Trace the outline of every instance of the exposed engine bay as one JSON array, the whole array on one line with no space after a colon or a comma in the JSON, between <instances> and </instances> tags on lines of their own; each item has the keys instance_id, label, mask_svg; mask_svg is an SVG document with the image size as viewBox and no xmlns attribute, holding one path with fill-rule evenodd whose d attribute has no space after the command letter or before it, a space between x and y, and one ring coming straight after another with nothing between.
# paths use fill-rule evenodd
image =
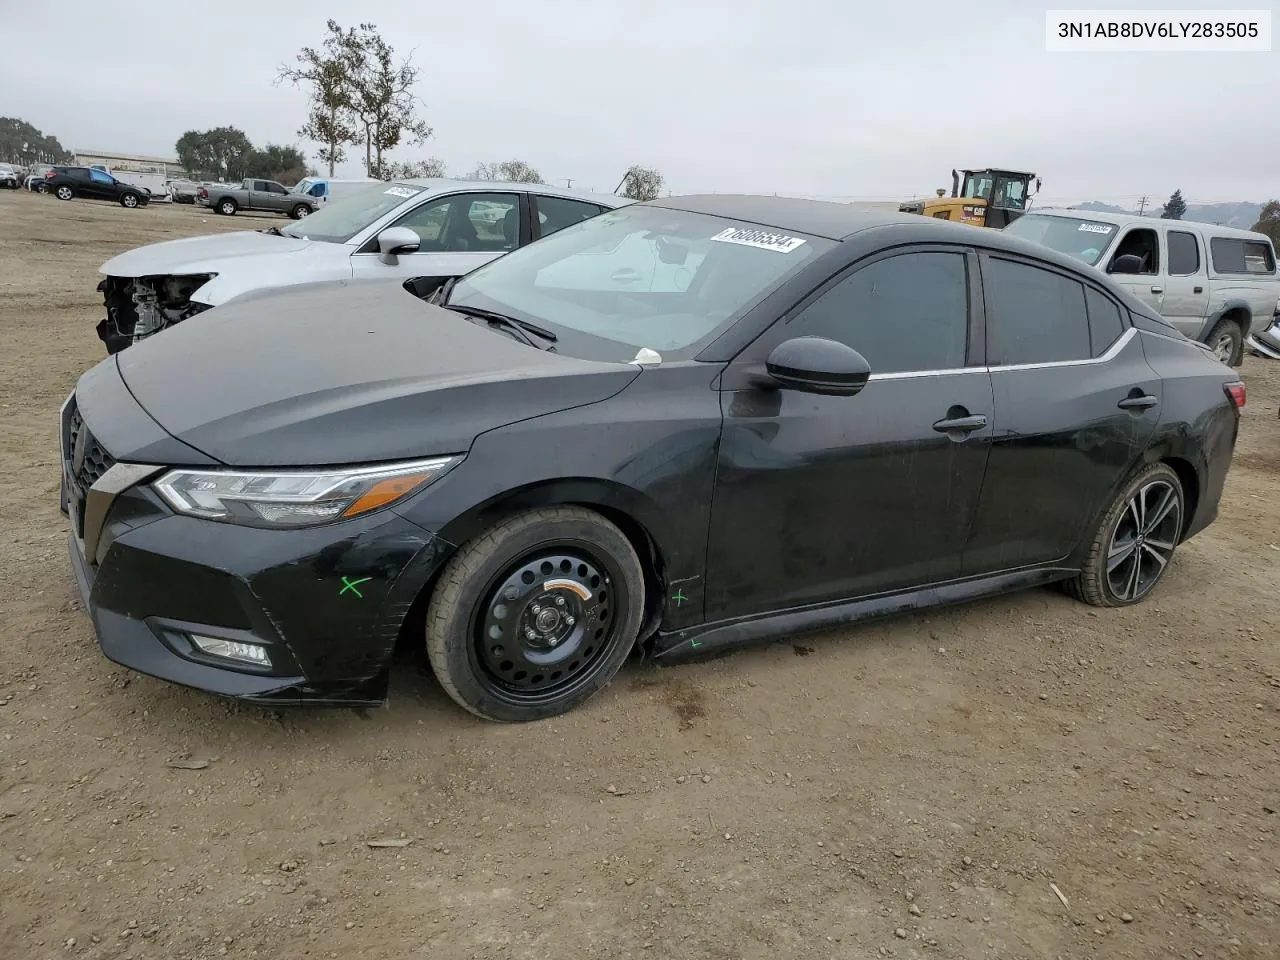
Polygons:
<instances>
[{"instance_id":1,"label":"exposed engine bay","mask_svg":"<svg viewBox=\"0 0 1280 960\"><path fill-rule=\"evenodd\" d=\"M130 278L108 276L101 281L97 288L103 295L107 316L96 325L98 334L105 344L109 354L117 353L134 343L211 307L205 304L191 302L190 296L208 281L212 274L199 275Z\"/></svg>"}]
</instances>

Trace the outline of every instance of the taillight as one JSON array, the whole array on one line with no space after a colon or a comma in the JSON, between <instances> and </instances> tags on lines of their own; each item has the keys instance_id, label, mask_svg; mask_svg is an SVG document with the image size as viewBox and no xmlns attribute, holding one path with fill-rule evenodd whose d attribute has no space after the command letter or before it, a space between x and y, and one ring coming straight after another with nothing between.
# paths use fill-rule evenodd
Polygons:
<instances>
[{"instance_id":1,"label":"taillight","mask_svg":"<svg viewBox=\"0 0 1280 960\"><path fill-rule=\"evenodd\" d=\"M199 194L202 198L206 198L209 196L208 192L206 188L200 188Z\"/></svg>"},{"instance_id":2,"label":"taillight","mask_svg":"<svg viewBox=\"0 0 1280 960\"><path fill-rule=\"evenodd\" d=\"M1237 409L1243 409L1246 404L1246 388L1244 382L1235 382L1224 385L1224 391Z\"/></svg>"}]
</instances>

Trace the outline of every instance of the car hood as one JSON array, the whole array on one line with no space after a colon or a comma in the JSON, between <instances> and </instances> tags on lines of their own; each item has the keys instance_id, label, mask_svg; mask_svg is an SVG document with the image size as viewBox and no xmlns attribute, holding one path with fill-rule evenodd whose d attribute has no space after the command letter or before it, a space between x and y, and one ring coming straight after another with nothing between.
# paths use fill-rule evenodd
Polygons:
<instances>
[{"instance_id":1,"label":"car hood","mask_svg":"<svg viewBox=\"0 0 1280 960\"><path fill-rule=\"evenodd\" d=\"M109 260L100 267L100 272L109 276L130 278L153 276L219 273L229 264L243 258L252 258L256 267L267 257L288 257L321 245L314 241L253 231L239 231L229 233L185 238L152 244L128 251ZM349 254L350 250L342 245L322 244Z\"/></svg>"},{"instance_id":2,"label":"car hood","mask_svg":"<svg viewBox=\"0 0 1280 960\"><path fill-rule=\"evenodd\" d=\"M274 293L210 310L116 354L119 372L132 395L158 424L180 441L227 465L268 467L365 463L465 452L479 434L514 422L604 400L620 391L640 373L638 365L581 360L534 348L454 312L421 302L396 283L336 283Z\"/></svg>"}]
</instances>

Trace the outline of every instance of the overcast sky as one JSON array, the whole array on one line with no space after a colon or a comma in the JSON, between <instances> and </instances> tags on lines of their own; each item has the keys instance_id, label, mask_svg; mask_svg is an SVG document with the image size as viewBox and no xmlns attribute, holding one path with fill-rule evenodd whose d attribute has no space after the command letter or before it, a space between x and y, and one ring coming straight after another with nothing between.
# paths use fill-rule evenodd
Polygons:
<instances>
[{"instance_id":1,"label":"overcast sky","mask_svg":"<svg viewBox=\"0 0 1280 960\"><path fill-rule=\"evenodd\" d=\"M25 118L70 148L168 155L184 130L234 124L256 142L294 143L308 106L305 92L272 85L276 72L302 45L321 42L326 18L372 21L401 55L412 51L421 71L422 115L436 130L428 145L396 150L398 160L437 155L459 176L480 160L525 159L548 180L611 192L628 164L642 162L661 169L672 192L766 192L838 198L898 199L949 185L951 167L1001 165L1039 172L1045 200L1165 198L1178 187L1190 201L1266 200L1280 194L1280 126L1274 119L1280 53L1082 54L1045 52L1044 4L999 0L973 4L829 0L653 0L629 5L609 0L490 0L476 5L408 0L288 4L228 0L197 6L136 0L66 0L56 5L0 0L0 113ZM1263 7L1263 1L1217 4L1199 0L1198 7ZM1094 0L1091 7L1144 7Z\"/></svg>"}]
</instances>

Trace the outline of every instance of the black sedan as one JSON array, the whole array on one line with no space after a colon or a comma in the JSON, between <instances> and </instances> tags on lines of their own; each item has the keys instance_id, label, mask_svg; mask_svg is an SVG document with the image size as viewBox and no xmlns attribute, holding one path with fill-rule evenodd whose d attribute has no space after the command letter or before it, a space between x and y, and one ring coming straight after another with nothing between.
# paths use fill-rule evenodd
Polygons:
<instances>
[{"instance_id":1,"label":"black sedan","mask_svg":"<svg viewBox=\"0 0 1280 960\"><path fill-rule=\"evenodd\" d=\"M110 174L97 168L74 166L54 166L46 175L42 192L49 193L61 200L71 200L75 198L95 199L116 202L127 208L145 206L151 197L148 192L134 185L118 180Z\"/></svg>"},{"instance_id":2,"label":"black sedan","mask_svg":"<svg viewBox=\"0 0 1280 960\"><path fill-rule=\"evenodd\" d=\"M905 215L866 214L851 206L774 198L714 196L662 200L606 213L510 254L419 300L410 284L323 284L232 303L106 360L84 375L62 410L63 505L71 520L70 557L106 656L138 671L216 693L266 702L370 703L385 699L391 651L401 636L422 644L445 691L470 712L499 721L531 720L567 711L601 690L634 650L662 659L705 653L770 636L844 625L864 618L1061 581L1083 602L1104 607L1138 603L1156 587L1180 543L1214 520L1235 442L1244 389L1232 371L1115 285L1072 260L995 232Z\"/></svg>"}]
</instances>

